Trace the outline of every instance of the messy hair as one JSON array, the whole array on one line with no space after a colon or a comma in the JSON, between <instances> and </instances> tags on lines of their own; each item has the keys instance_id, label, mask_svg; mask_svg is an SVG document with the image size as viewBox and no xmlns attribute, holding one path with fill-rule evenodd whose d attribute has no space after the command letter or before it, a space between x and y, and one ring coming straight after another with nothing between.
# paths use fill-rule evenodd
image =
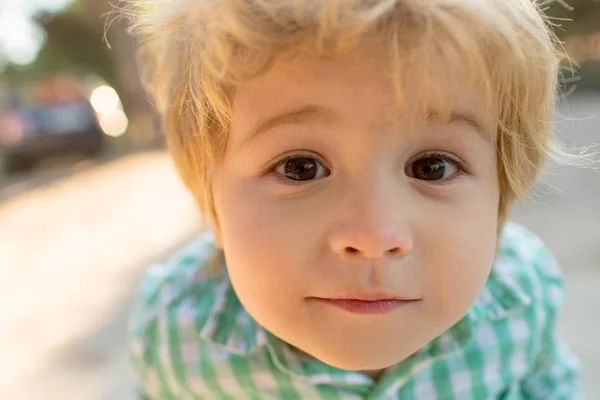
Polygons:
<instances>
[{"instance_id":1,"label":"messy hair","mask_svg":"<svg viewBox=\"0 0 600 400\"><path fill-rule=\"evenodd\" d=\"M278 57L306 51L325 57L335 57L343 54L365 40L375 38L388 46L399 110L408 103L426 111L433 100L443 105L446 94L436 91L428 64L441 57L450 77L459 70L461 75L478 81L486 97L487 105L499 118L494 138L497 153L500 194L498 213L500 230L513 202L527 193L549 157L560 158L565 154L558 151L552 130L560 62L564 58L542 5L534 0L169 0L127 0L123 11L131 20L132 31L139 39L146 83L164 120L169 148L182 179L194 196L202 213L218 225L211 193L211 177L213 169L226 148L236 85L266 71ZM406 83L417 78L420 96L410 91L410 102L406 102ZM441 115L449 115L450 108L440 110Z\"/></svg>"}]
</instances>

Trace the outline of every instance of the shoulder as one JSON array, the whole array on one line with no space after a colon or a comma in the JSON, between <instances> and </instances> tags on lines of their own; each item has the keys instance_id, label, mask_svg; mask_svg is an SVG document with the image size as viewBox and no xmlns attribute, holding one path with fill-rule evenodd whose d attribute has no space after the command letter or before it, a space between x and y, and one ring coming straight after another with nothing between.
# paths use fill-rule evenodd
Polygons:
<instances>
[{"instance_id":1,"label":"shoulder","mask_svg":"<svg viewBox=\"0 0 600 400\"><path fill-rule=\"evenodd\" d=\"M489 342L493 337L495 343L505 351L512 352L519 349L525 352L522 358L532 361L541 350L555 328L557 314L562 304L564 295L563 275L557 261L547 247L539 237L525 228L513 222L508 222L505 226L499 241L497 255L487 282L480 296L469 313L470 320L474 322L475 332L483 342Z\"/></svg>"},{"instance_id":2,"label":"shoulder","mask_svg":"<svg viewBox=\"0 0 600 400\"><path fill-rule=\"evenodd\" d=\"M489 278L480 296L469 313L470 319L477 322L476 326L495 326L508 335L505 339L510 341L512 346L522 342L539 340L554 328L558 311L562 305L564 296L564 287L563 276L558 263L548 248L538 236L514 222L508 222L504 228L499 241L497 253Z\"/></svg>"},{"instance_id":3,"label":"shoulder","mask_svg":"<svg viewBox=\"0 0 600 400\"><path fill-rule=\"evenodd\" d=\"M230 286L222 264L220 271L210 267L220 258L220 251L216 248L211 234L204 234L191 240L164 261L151 264L141 281L130 317L129 326L129 337L130 353L134 370L141 391L153 398L177 398L188 390L189 379L187 372L197 370L205 358L212 357L209 353L211 336L219 326L215 326L216 314L229 315L225 302Z\"/></svg>"},{"instance_id":4,"label":"shoulder","mask_svg":"<svg viewBox=\"0 0 600 400\"><path fill-rule=\"evenodd\" d=\"M211 234L204 234L191 240L165 260L151 264L142 279L137 292L136 302L132 316L133 321L145 325L151 324L161 318L164 314L180 308L191 301L202 301L203 303L215 301L216 287L223 279L223 274L210 270L211 263L219 257L219 250L214 246Z\"/></svg>"},{"instance_id":5,"label":"shoulder","mask_svg":"<svg viewBox=\"0 0 600 400\"><path fill-rule=\"evenodd\" d=\"M439 358L440 362L449 365L453 375L465 390L483 390L493 397L511 396L518 392L529 398L550 398L548 390L558 387L558 382L565 382L564 390L569 390L578 370L577 362L557 335L556 317L563 300L563 278L558 263L542 240L534 234L516 223L510 222L505 225L499 241L497 254L488 279L480 295L466 317L449 330L447 335L440 336L429 349L449 350L446 358ZM469 380L462 380L462 376L468 376ZM440 353L428 353L434 356Z\"/></svg>"},{"instance_id":6,"label":"shoulder","mask_svg":"<svg viewBox=\"0 0 600 400\"><path fill-rule=\"evenodd\" d=\"M531 298L531 305L547 312L554 312L562 306L564 295L564 280L562 271L559 264L550 250L538 236L515 222L509 222L505 225L500 241L498 253L493 272L502 282L509 282L514 281L516 290L520 290Z\"/></svg>"},{"instance_id":7,"label":"shoulder","mask_svg":"<svg viewBox=\"0 0 600 400\"><path fill-rule=\"evenodd\" d=\"M535 369L538 361L543 354L553 343L552 336L556 328L556 317L563 301L564 291L562 274L558 264L548 248L538 236L514 222L508 222L504 228L499 241L497 253L489 278L479 298L469 312L467 320L474 340L470 342L469 350L477 354L485 354L485 361L497 366L498 377L497 384L504 385L510 383L500 378L510 376L518 380Z\"/></svg>"}]
</instances>

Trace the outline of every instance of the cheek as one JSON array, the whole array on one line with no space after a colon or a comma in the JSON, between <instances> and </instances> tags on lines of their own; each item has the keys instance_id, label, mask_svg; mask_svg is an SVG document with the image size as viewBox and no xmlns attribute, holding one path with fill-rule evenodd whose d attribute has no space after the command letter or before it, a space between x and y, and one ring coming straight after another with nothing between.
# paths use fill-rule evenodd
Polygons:
<instances>
[{"instance_id":1,"label":"cheek","mask_svg":"<svg viewBox=\"0 0 600 400\"><path fill-rule=\"evenodd\" d=\"M426 231L419 232L426 244L422 253L427 260L424 264L429 266L424 280L436 314L451 317L457 320L463 316L477 299L483 288L489 275L494 258L497 235L498 190L496 184L490 183L487 187L483 186L473 190L450 209L438 214L437 223Z\"/></svg>"},{"instance_id":2,"label":"cheek","mask_svg":"<svg viewBox=\"0 0 600 400\"><path fill-rule=\"evenodd\" d=\"M481 230L462 229L454 233L452 238L448 240L444 251L437 252L429 264L434 267L426 280L428 290L440 311L463 314L467 312L481 292L485 284L493 263L496 233L493 224L486 228Z\"/></svg>"},{"instance_id":3,"label":"cheek","mask_svg":"<svg viewBox=\"0 0 600 400\"><path fill-rule=\"evenodd\" d=\"M238 181L229 178L226 185L216 183L213 190L217 213L221 230L221 236L229 273L233 281L245 286L254 286L253 291L280 291L298 278L297 271L302 264L303 259L301 249L296 245L301 234L294 220L295 213L287 207L261 194L259 185L254 182Z\"/></svg>"},{"instance_id":4,"label":"cheek","mask_svg":"<svg viewBox=\"0 0 600 400\"><path fill-rule=\"evenodd\" d=\"M229 179L223 179L227 184L216 183L214 187L214 198L220 225L223 245L225 251L229 258L245 258L250 262L262 254L266 257L273 247L265 245L277 239L280 221L270 210L269 204L248 184ZM236 252L230 251L234 248Z\"/></svg>"},{"instance_id":5,"label":"cheek","mask_svg":"<svg viewBox=\"0 0 600 400\"><path fill-rule=\"evenodd\" d=\"M215 185L214 195L217 212L222 232L223 242L226 248L235 249L239 251L248 251L252 248L257 248L262 253L275 250L283 245L295 230L296 225L294 219L298 213L275 199L264 195L261 190L261 185L251 181L236 181L230 178L225 185Z\"/></svg>"},{"instance_id":6,"label":"cheek","mask_svg":"<svg viewBox=\"0 0 600 400\"><path fill-rule=\"evenodd\" d=\"M307 283L301 268L306 264L306 256L295 244L298 233L294 231L294 222L285 216L285 208L269 200L256 189L256 184L227 180L228 185L215 185L214 196L220 225L223 248L230 280L239 299L247 311L262 325L273 331L279 332L286 331L287 327L296 327L298 313L302 306L301 302Z\"/></svg>"}]
</instances>

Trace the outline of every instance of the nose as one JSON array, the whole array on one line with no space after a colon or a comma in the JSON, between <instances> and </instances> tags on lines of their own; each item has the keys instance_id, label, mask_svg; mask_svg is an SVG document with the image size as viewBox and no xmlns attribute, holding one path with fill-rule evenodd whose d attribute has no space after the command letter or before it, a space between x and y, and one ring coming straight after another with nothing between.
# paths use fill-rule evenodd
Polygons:
<instances>
[{"instance_id":1,"label":"nose","mask_svg":"<svg viewBox=\"0 0 600 400\"><path fill-rule=\"evenodd\" d=\"M396 200L387 205L385 200L371 196L364 196L338 215L338 222L330 229L329 240L330 248L338 255L347 258L356 258L377 259L402 256L407 254L412 250L413 240L407 215Z\"/></svg>"}]
</instances>

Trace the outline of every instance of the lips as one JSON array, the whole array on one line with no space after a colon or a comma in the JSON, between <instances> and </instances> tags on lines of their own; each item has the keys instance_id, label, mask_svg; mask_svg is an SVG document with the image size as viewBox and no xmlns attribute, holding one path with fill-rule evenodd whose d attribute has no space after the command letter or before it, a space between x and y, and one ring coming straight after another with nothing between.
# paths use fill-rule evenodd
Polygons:
<instances>
[{"instance_id":1,"label":"lips","mask_svg":"<svg viewBox=\"0 0 600 400\"><path fill-rule=\"evenodd\" d=\"M354 314L386 314L408 305L413 305L423 300L419 298L405 298L391 294L385 293L373 293L363 293L347 294L337 297L332 298L320 297L311 297L310 299L326 305L338 308Z\"/></svg>"}]
</instances>

